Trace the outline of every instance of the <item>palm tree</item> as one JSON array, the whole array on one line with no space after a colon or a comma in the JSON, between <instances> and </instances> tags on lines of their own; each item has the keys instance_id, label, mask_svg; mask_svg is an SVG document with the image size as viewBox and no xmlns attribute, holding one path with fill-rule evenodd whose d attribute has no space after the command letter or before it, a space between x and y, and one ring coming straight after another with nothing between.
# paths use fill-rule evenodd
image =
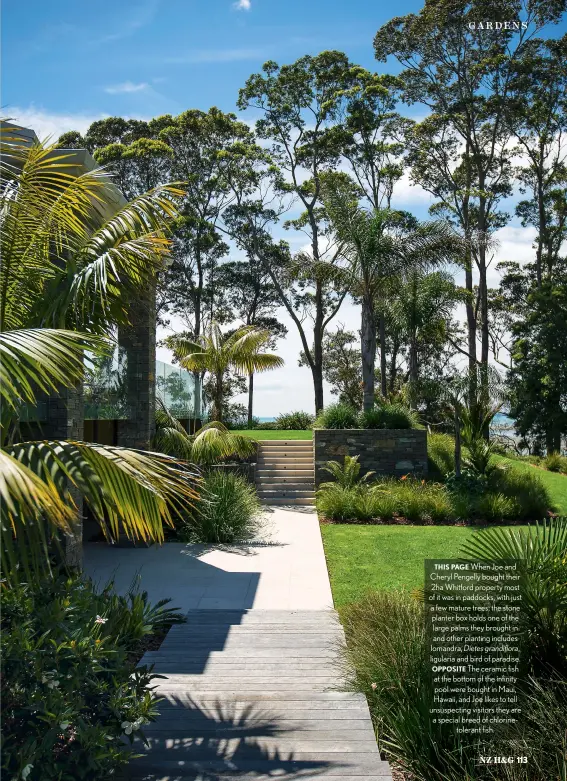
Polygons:
<instances>
[{"instance_id":1,"label":"palm tree","mask_svg":"<svg viewBox=\"0 0 567 781\"><path fill-rule=\"evenodd\" d=\"M173 416L159 398L156 413L156 430L153 442L153 447L160 452L189 461L200 466L207 466L231 457L244 458L253 455L256 451L256 443L249 438L229 430L221 423L217 421L212 421L206 424L194 435L189 434L178 420Z\"/></svg>"},{"instance_id":2,"label":"palm tree","mask_svg":"<svg viewBox=\"0 0 567 781\"><path fill-rule=\"evenodd\" d=\"M274 354L261 351L272 336L269 331L251 326L243 326L229 335L223 334L218 323L212 322L206 334L193 339L180 335L173 335L167 338L166 343L174 352L175 357L184 368L193 372L210 372L213 380L213 397L212 420L221 422L224 397L224 383L227 372L233 370L244 375L271 370L283 366L284 362L282 358Z\"/></svg>"},{"instance_id":3,"label":"palm tree","mask_svg":"<svg viewBox=\"0 0 567 781\"><path fill-rule=\"evenodd\" d=\"M74 497L81 495L107 535L117 536L121 528L131 537L159 540L163 537L163 523L171 523L170 507L189 503L197 497L193 472L184 464L164 455L75 441L19 441L19 423L24 405L35 404L40 393L54 394L83 382L85 352L101 356L109 351L113 326L128 322L125 295L142 290L162 266L170 244L165 234L181 191L173 187L159 187L115 211L108 203L115 198L101 168L79 175L65 153L43 144L23 145L13 132L3 126L0 201L2 267L0 271L0 389L2 405L0 436L0 513L2 517L2 563L5 578L15 580L22 571L29 579L49 570L49 545L56 533L72 534L78 519Z\"/></svg>"},{"instance_id":4,"label":"palm tree","mask_svg":"<svg viewBox=\"0 0 567 781\"><path fill-rule=\"evenodd\" d=\"M447 324L454 305L459 298L452 276L446 272L438 271L427 274L416 268L411 270L405 277L390 303L389 310L392 320L408 347L409 380L408 387L409 406L415 410L417 403L417 389L419 377L418 353L420 344L426 341L446 342Z\"/></svg>"},{"instance_id":5,"label":"palm tree","mask_svg":"<svg viewBox=\"0 0 567 781\"><path fill-rule=\"evenodd\" d=\"M370 410L374 404L375 383L374 372L377 345L376 338L376 311L403 275L410 270L450 261L458 254L460 242L447 223L441 221L420 223L410 214L389 209L366 210L358 202L351 187L339 187L335 180L329 180L324 193L325 206L341 245L341 252L348 265L342 271L352 295L361 300L361 347L363 382L363 409ZM387 393L385 362L385 332L381 327L381 394L385 397Z\"/></svg>"}]
</instances>

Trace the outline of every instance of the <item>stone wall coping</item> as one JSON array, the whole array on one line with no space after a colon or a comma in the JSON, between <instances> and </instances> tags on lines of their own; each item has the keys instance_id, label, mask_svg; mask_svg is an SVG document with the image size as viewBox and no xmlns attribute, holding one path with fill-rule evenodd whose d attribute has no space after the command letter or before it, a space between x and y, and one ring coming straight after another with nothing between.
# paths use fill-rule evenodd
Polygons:
<instances>
[{"instance_id":1,"label":"stone wall coping","mask_svg":"<svg viewBox=\"0 0 567 781\"><path fill-rule=\"evenodd\" d=\"M395 429L389 428L352 428L348 429L326 428L313 428L313 432L346 432L350 431L373 432L384 432L388 431L403 432L410 432L425 431L428 429L422 428L399 428Z\"/></svg>"}]
</instances>

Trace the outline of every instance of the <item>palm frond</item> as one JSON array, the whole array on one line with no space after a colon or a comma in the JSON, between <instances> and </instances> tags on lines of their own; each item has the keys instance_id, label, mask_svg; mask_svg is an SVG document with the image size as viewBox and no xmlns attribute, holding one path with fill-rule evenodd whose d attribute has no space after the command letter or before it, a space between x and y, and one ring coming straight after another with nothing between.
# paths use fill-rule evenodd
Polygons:
<instances>
[{"instance_id":1,"label":"palm frond","mask_svg":"<svg viewBox=\"0 0 567 781\"><path fill-rule=\"evenodd\" d=\"M77 491L83 498L108 537L116 539L122 529L129 538L157 541L163 540L163 524L172 524L170 508L182 508L192 504L198 497L198 474L188 466L166 455L92 443L69 441L37 441L18 444L6 449L4 456L19 463L26 473L35 476L35 485L42 483L53 492L57 492L61 502L73 507L73 491ZM17 506L8 484L2 501L11 518L12 526L11 532L17 536L23 527L34 523L37 519L38 506L43 511L43 502L31 509L20 500ZM61 527L68 514L57 523L57 516L52 514L56 526ZM10 502L21 511L16 514L10 510Z\"/></svg>"},{"instance_id":2,"label":"palm frond","mask_svg":"<svg viewBox=\"0 0 567 781\"><path fill-rule=\"evenodd\" d=\"M211 464L227 458L234 457L244 458L254 454L256 450L256 445L252 440L229 430L221 423L217 421L211 421L200 429L194 440L192 454L193 460L199 464Z\"/></svg>"},{"instance_id":3,"label":"palm frond","mask_svg":"<svg viewBox=\"0 0 567 781\"><path fill-rule=\"evenodd\" d=\"M101 354L108 348L108 341L98 336L65 330L49 329L30 329L0 332L0 394L3 402L14 411L22 400L34 404L38 389L46 392L57 391L60 386L71 387L81 380L84 372L84 354L87 350Z\"/></svg>"},{"instance_id":4,"label":"palm frond","mask_svg":"<svg viewBox=\"0 0 567 781\"><path fill-rule=\"evenodd\" d=\"M4 577L17 577L21 571L28 579L35 573L48 573L50 568L50 560L48 547L50 538L55 530L59 529L64 533L69 534L76 519L76 509L73 502L66 501L51 479L44 480L31 469L9 453L0 450L0 515L2 519L1 534L1 564Z\"/></svg>"}]
</instances>

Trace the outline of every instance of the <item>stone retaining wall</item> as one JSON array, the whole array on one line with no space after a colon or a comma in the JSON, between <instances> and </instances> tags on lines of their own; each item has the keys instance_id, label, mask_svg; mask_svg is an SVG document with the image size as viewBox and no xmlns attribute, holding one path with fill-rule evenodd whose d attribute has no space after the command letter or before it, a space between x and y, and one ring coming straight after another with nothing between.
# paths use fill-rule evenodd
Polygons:
<instances>
[{"instance_id":1,"label":"stone retaining wall","mask_svg":"<svg viewBox=\"0 0 567 781\"><path fill-rule=\"evenodd\" d=\"M315 479L316 488L321 483L332 479L330 475L322 469L326 461L337 460L342 463L345 455L358 456L361 467L361 475L373 470L379 475L402 475L410 473L424 476L427 472L427 431L420 429L314 429Z\"/></svg>"}]
</instances>

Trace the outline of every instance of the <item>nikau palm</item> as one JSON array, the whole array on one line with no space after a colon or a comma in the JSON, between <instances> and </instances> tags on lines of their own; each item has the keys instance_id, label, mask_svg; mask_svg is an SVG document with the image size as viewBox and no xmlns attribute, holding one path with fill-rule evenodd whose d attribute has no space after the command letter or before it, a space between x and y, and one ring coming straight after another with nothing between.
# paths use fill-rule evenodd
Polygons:
<instances>
[{"instance_id":1,"label":"nikau palm","mask_svg":"<svg viewBox=\"0 0 567 781\"><path fill-rule=\"evenodd\" d=\"M279 356L263 351L271 336L269 331L251 326L243 326L231 334L224 335L218 323L213 322L206 334L194 339L179 335L173 335L166 340L167 345L171 348L180 364L190 372L210 372L213 382L213 395L212 420L221 421L224 396L224 389L223 385L227 372L231 370L244 375L280 368L285 363Z\"/></svg>"},{"instance_id":2,"label":"nikau palm","mask_svg":"<svg viewBox=\"0 0 567 781\"><path fill-rule=\"evenodd\" d=\"M0 272L0 386L2 406L0 437L0 511L2 515L2 559L4 578L13 579L22 571L30 578L48 567L48 544L54 532L72 533L78 517L74 496L81 495L107 534L117 536L121 527L128 535L157 540L163 538L162 522L171 522L170 506L196 499L195 482L187 466L165 455L74 441L43 441L19 442L19 422L23 404L35 404L39 393L55 394L65 388L74 388L83 381L85 353L102 354L110 349L112 328L119 323L127 323L127 296L146 287L162 264L169 247L166 232L180 189L162 186L115 211L116 197L100 168L80 175L64 153L40 144L23 146L10 129L3 128L0 202L2 266Z\"/></svg>"},{"instance_id":3,"label":"nikau palm","mask_svg":"<svg viewBox=\"0 0 567 781\"><path fill-rule=\"evenodd\" d=\"M351 189L329 186L324 195L325 206L341 245L341 253L348 265L342 272L351 294L361 300L361 348L363 383L363 410L370 410L374 404L375 382L375 363L377 348L376 333L377 329L376 312L391 287L401 280L407 271L451 261L459 251L460 242L449 226L442 222L419 223L409 214L389 209L368 210L360 206ZM382 396L386 396L386 377L383 369L381 379ZM381 334L382 365L384 368L384 335Z\"/></svg>"}]
</instances>

